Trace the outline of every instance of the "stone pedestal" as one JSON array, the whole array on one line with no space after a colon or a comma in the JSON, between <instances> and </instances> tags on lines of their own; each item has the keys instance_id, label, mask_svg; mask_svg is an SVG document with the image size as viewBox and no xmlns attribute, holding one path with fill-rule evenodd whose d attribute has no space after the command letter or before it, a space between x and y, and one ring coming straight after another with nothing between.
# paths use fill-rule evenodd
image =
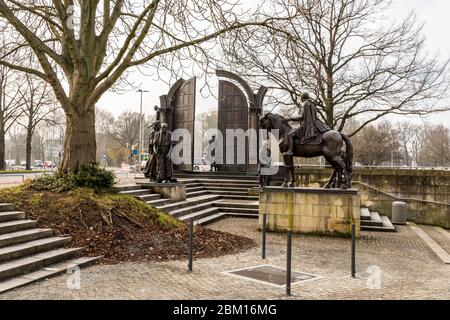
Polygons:
<instances>
[{"instance_id":1,"label":"stone pedestal","mask_svg":"<svg viewBox=\"0 0 450 320\"><path fill-rule=\"evenodd\" d=\"M138 185L144 185L152 190L152 192L160 194L164 198L176 201L182 201L186 200L186 185L179 183L164 183L142 182L137 182Z\"/></svg>"},{"instance_id":2,"label":"stone pedestal","mask_svg":"<svg viewBox=\"0 0 450 320\"><path fill-rule=\"evenodd\" d=\"M360 199L355 189L344 190L334 189L304 188L293 188L267 187L262 190L260 194L259 215L259 225L262 226L262 215L266 214L267 230L272 231L286 231L290 228L293 232L319 234L337 236L351 236L351 224L355 222L356 228L356 236L359 237L360 233Z\"/></svg>"}]
</instances>

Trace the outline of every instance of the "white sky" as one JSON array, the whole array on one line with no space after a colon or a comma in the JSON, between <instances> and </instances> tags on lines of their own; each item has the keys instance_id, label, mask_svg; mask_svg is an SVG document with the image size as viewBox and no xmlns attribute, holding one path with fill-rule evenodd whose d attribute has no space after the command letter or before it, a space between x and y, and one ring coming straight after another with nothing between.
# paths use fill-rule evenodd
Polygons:
<instances>
[{"instance_id":1,"label":"white sky","mask_svg":"<svg viewBox=\"0 0 450 320\"><path fill-rule=\"evenodd\" d=\"M420 21L425 23L424 32L427 38L427 46L430 52L438 52L444 57L450 57L450 40L448 34L450 30L450 21L449 17L450 7L450 0L393 0L389 14L394 19L402 19L414 9ZM106 93L103 98L99 101L98 106L111 112L116 116L126 110L139 111L140 105L140 98L138 94L134 90L120 95L110 92ZM142 89L151 91L149 93L145 93L143 99L143 108L145 113L152 113L154 104L159 105L159 96L167 93L169 86L159 81L155 81L152 77L145 77L136 72L132 74L132 83L141 84ZM447 112L425 118L409 117L396 117L395 120L419 122L425 121L435 123L442 123L450 128L450 112ZM206 98L197 93L197 112L202 112L212 107L216 109L217 103L213 97ZM259 2L259 0L245 0L245 5L250 5L249 2ZM217 83L216 76L209 80Z\"/></svg>"}]
</instances>

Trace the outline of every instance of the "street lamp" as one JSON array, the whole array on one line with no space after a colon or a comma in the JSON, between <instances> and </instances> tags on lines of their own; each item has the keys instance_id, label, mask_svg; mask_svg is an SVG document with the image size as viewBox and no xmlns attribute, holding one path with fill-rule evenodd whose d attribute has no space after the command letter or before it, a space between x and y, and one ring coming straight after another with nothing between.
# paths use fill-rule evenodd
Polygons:
<instances>
[{"instance_id":1,"label":"street lamp","mask_svg":"<svg viewBox=\"0 0 450 320\"><path fill-rule=\"evenodd\" d=\"M142 151L143 149L143 93L145 92L149 92L148 90L144 90L140 89L136 91L140 93L140 110L139 129L139 141L138 158L138 162L140 166L140 164Z\"/></svg>"}]
</instances>

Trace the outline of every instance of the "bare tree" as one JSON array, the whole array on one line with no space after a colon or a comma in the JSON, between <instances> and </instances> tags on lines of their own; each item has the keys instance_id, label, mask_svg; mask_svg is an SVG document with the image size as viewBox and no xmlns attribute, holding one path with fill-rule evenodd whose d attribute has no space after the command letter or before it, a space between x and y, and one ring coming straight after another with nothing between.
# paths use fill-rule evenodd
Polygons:
<instances>
[{"instance_id":1,"label":"bare tree","mask_svg":"<svg viewBox=\"0 0 450 320\"><path fill-rule=\"evenodd\" d=\"M97 158L101 163L103 155L107 155L107 150L108 146L113 138L111 137L114 127L115 120L113 114L105 110L101 109L97 107L96 110L96 126L97 140L99 143L97 149ZM107 165L107 161L104 161L105 166Z\"/></svg>"},{"instance_id":2,"label":"bare tree","mask_svg":"<svg viewBox=\"0 0 450 320\"><path fill-rule=\"evenodd\" d=\"M172 0L119 0L115 1L105 0L63 0L0 0L0 21L6 23L6 29L12 28L15 32L9 45L0 51L0 63L16 70L30 73L47 81L51 86L67 117L67 128L64 147L63 171L77 170L80 164L96 161L95 116L95 104L107 90L114 89L119 80L126 80L127 71L145 65L154 67L157 74L163 67L170 68L176 63L179 68L188 56L191 59L201 59L207 53L200 45L223 35L228 32L252 26L269 26L276 18L261 18L256 11L253 16L241 11L233 0L190 0L186 1ZM27 67L18 56L25 48L29 48L40 65L39 69Z\"/></svg>"},{"instance_id":3,"label":"bare tree","mask_svg":"<svg viewBox=\"0 0 450 320\"><path fill-rule=\"evenodd\" d=\"M8 131L21 115L21 105L22 103L19 89L20 85L18 78L13 73L10 69L0 66L0 170L5 170L5 136Z\"/></svg>"},{"instance_id":4,"label":"bare tree","mask_svg":"<svg viewBox=\"0 0 450 320\"><path fill-rule=\"evenodd\" d=\"M124 147L130 150L132 146L138 144L139 136L139 124L140 114L137 112L126 111L121 114L114 123L113 131L112 131L114 139L118 142Z\"/></svg>"},{"instance_id":5,"label":"bare tree","mask_svg":"<svg viewBox=\"0 0 450 320\"><path fill-rule=\"evenodd\" d=\"M41 122L45 123L50 127L56 125L54 115L58 106L56 105L52 90L49 84L29 74L25 74L24 86L20 90L23 103L22 106L22 117L17 121L26 131L26 170L31 170L32 142L33 136L36 128Z\"/></svg>"},{"instance_id":6,"label":"bare tree","mask_svg":"<svg viewBox=\"0 0 450 320\"><path fill-rule=\"evenodd\" d=\"M397 132L393 127L391 123L387 121L383 121L375 126L371 124L367 126L354 136L352 140L355 146L355 161L359 162L364 165L371 166L379 166L392 160L395 155L395 163L398 164L399 146L397 139Z\"/></svg>"},{"instance_id":7,"label":"bare tree","mask_svg":"<svg viewBox=\"0 0 450 320\"><path fill-rule=\"evenodd\" d=\"M422 25L417 22L415 14L411 13L407 18L399 23L389 24L384 14L391 1L385 0L273 0L273 11L284 11L294 17L288 20L278 20L276 27L269 30L247 29L238 31L233 39L221 42L228 59L226 64L235 67L235 71L243 73L257 82L263 82L276 91L273 95L274 103L292 110L292 106L299 106L300 97L303 92L313 94L317 100L322 118L333 128L343 132L348 121L356 116L365 120L348 135L354 135L367 125L389 114L411 114L422 115L450 109L450 106L443 106L438 103L448 92L449 85L448 76L449 60L441 61L439 56L430 54L426 51Z\"/></svg>"},{"instance_id":8,"label":"bare tree","mask_svg":"<svg viewBox=\"0 0 450 320\"><path fill-rule=\"evenodd\" d=\"M431 127L425 132L423 145L421 147L419 151L419 164L423 166L444 167L450 166L450 130L442 125L437 125Z\"/></svg>"}]
</instances>

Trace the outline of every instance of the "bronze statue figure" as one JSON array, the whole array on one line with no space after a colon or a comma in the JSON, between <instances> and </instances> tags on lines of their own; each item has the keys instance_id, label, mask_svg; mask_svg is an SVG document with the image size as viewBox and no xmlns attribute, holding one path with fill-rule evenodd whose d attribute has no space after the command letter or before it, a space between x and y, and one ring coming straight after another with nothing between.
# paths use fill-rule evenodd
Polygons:
<instances>
[{"instance_id":1,"label":"bronze statue figure","mask_svg":"<svg viewBox=\"0 0 450 320\"><path fill-rule=\"evenodd\" d=\"M171 158L172 145L172 133L167 130L167 124L163 123L161 126L161 130L155 134L155 148L157 163L157 182L173 182L173 166Z\"/></svg>"},{"instance_id":2,"label":"bronze statue figure","mask_svg":"<svg viewBox=\"0 0 450 320\"><path fill-rule=\"evenodd\" d=\"M155 137L156 133L160 131L161 127L160 122L158 121L156 122L155 122L151 125L151 129L149 137L149 158L146 164L144 171L144 175L145 177L150 179L151 180L156 180L157 178L156 170L157 168L157 156L155 150Z\"/></svg>"},{"instance_id":3,"label":"bronze statue figure","mask_svg":"<svg viewBox=\"0 0 450 320\"><path fill-rule=\"evenodd\" d=\"M287 155L293 155L293 148L294 138L297 137L299 138L301 144L320 145L322 141L322 134L332 129L329 126L321 121L317 117L317 108L315 102L311 99L307 93L301 94L301 100L303 104L303 108L300 114L300 116L291 118L285 120L290 121L300 121L301 123L299 128L288 133L287 138L288 150L282 154Z\"/></svg>"},{"instance_id":4,"label":"bronze statue figure","mask_svg":"<svg viewBox=\"0 0 450 320\"><path fill-rule=\"evenodd\" d=\"M155 116L155 122L158 122L160 125L161 121L161 113L160 108L156 105L154 106Z\"/></svg>"},{"instance_id":5,"label":"bronze statue figure","mask_svg":"<svg viewBox=\"0 0 450 320\"><path fill-rule=\"evenodd\" d=\"M312 125L316 127L307 133L308 139L302 140L306 136L300 138L296 135L292 135L292 154L289 154L289 143L281 142L279 146L287 169L285 175L283 187L293 187L295 184L295 178L294 157L303 157L308 158L322 156L330 163L334 170L325 188L337 188L346 189L351 187L352 168L353 148L350 139L344 134L334 130L328 130L318 136L321 138L312 137L317 133L315 130L320 131L316 124ZM269 113L259 118L260 128L269 130L278 129L281 137L288 137L293 129L289 124L288 121L281 116L276 114ZM311 126L308 123L302 130L310 130ZM341 152L345 141L345 152ZM316 141L320 141L319 145Z\"/></svg>"}]
</instances>

